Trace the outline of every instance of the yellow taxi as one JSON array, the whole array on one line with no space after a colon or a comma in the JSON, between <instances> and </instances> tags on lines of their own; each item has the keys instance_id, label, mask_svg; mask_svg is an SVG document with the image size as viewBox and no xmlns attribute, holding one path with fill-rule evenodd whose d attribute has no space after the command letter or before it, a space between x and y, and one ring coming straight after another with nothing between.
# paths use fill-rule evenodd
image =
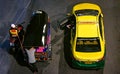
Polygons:
<instances>
[{"instance_id":1,"label":"yellow taxi","mask_svg":"<svg viewBox=\"0 0 120 74\"><path fill-rule=\"evenodd\" d=\"M90 3L80 3L73 6L73 8L72 13L75 19L74 22L75 20L74 26L71 30L71 39L70 41L72 53L72 66L76 68L96 68L94 69L100 68L104 68L105 60L105 55L106 51L105 42L104 31L103 16L102 12L100 8L101 7L96 4Z\"/></svg>"}]
</instances>

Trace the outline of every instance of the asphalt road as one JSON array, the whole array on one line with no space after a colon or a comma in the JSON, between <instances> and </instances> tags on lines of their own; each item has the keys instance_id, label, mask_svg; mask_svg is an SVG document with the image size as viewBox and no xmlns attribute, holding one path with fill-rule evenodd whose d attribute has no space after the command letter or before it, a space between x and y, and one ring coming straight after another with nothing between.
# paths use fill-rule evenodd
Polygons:
<instances>
[{"instance_id":1,"label":"asphalt road","mask_svg":"<svg viewBox=\"0 0 120 74\"><path fill-rule=\"evenodd\" d=\"M51 61L47 62L41 62L37 63L39 70L38 74L120 74L120 49L119 51L120 46L119 45L120 41L119 36L120 38L120 32L119 27L120 29L120 23L119 21L120 17L119 12L120 14L120 1L118 0L52 0L54 1L46 0L37 0L31 1L32 3L28 4L30 0L22 0L18 2L18 0L1 0L0 3L0 10L2 11L0 15L0 25L1 23L0 28L3 31L0 31L0 40L1 48L5 50L7 50L6 45L8 44L4 44L5 42L7 43L8 38L7 34L9 26L8 24L13 23L18 23L24 20L28 22L31 15L31 11L41 9L47 12L50 17L51 24L52 38L52 44L53 56ZM71 11L72 6L77 3L79 3L80 2L88 2L95 3L101 6L102 12L103 10L104 20L105 31L106 45L106 61L105 66L103 70L82 70L72 69L68 64L64 56L66 54L64 48L64 31L63 31L58 28L58 24L57 21L65 17L66 14ZM30 70L28 68L18 65L13 57L8 54L11 60L9 61L11 62L9 72L8 74L32 74ZM27 25L27 23L23 25L26 27ZM0 60L0 62L4 62L2 61ZM29 4L29 6L27 5Z\"/></svg>"}]
</instances>

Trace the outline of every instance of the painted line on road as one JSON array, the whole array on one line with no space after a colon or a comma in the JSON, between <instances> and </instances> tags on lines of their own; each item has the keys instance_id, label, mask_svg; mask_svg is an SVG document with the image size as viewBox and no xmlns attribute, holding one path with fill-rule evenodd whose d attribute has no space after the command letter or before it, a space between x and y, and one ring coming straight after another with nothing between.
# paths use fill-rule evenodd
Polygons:
<instances>
[{"instance_id":1,"label":"painted line on road","mask_svg":"<svg viewBox=\"0 0 120 74\"><path fill-rule=\"evenodd\" d=\"M25 10L26 9L27 9L32 0L30 0L27 4L24 9L20 15L20 17L16 20L15 24L16 23L19 21ZM9 35L9 31L3 40L0 45L2 46L3 44L7 39Z\"/></svg>"},{"instance_id":2,"label":"painted line on road","mask_svg":"<svg viewBox=\"0 0 120 74\"><path fill-rule=\"evenodd\" d=\"M30 0L27 5L26 5L24 9L17 20L16 20L15 24L18 22L24 13L26 9L27 9L30 4L32 0Z\"/></svg>"}]
</instances>

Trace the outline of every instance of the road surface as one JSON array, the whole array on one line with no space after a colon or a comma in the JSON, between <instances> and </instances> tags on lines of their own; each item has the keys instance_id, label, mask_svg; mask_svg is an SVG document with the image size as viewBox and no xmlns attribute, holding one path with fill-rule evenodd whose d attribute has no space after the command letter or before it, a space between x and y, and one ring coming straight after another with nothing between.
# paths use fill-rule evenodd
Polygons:
<instances>
[{"instance_id":1,"label":"road surface","mask_svg":"<svg viewBox=\"0 0 120 74\"><path fill-rule=\"evenodd\" d=\"M119 40L120 34L120 29L119 31L120 26L120 22L119 21L120 17L119 12L120 14L120 5L119 7L120 1L118 0L52 0L54 1L46 0L5 0L1 0L0 3L0 26L0 30L3 30L1 31L0 32L0 45L3 50L7 51L8 43L8 28L11 26L8 24L13 23L18 23L23 21L23 20L27 21L27 23L23 25L26 27L32 13L32 11L36 10L41 9L47 12L50 17L51 24L52 38L52 44L53 56L51 61L47 62L43 62L37 63L39 70L38 74L120 74L120 48L119 43L120 45L120 38ZM103 70L82 70L72 69L68 64L64 56L65 55L64 46L64 31L63 31L58 28L58 24L57 21L63 18L71 9L73 5L77 3L81 3L82 2L89 2L99 4L103 12L104 16L105 35L106 41L106 61L105 66ZM7 74L32 74L30 70L28 68L18 65L15 60L11 55L7 54L10 58L10 64L9 73ZM0 62L4 62L5 61L1 61L0 59Z\"/></svg>"}]
</instances>

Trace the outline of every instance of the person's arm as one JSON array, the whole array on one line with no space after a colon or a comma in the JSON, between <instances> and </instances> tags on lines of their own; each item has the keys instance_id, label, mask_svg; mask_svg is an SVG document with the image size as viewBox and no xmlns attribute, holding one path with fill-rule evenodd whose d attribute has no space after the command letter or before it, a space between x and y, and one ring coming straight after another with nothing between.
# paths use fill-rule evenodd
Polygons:
<instances>
[{"instance_id":1,"label":"person's arm","mask_svg":"<svg viewBox=\"0 0 120 74\"><path fill-rule=\"evenodd\" d=\"M63 19L60 23L59 25L61 30L65 29L66 25L67 25L68 19L66 18L67 19Z\"/></svg>"},{"instance_id":2,"label":"person's arm","mask_svg":"<svg viewBox=\"0 0 120 74\"><path fill-rule=\"evenodd\" d=\"M25 32L23 29L23 36L22 34L23 38L22 41L21 41L23 45L24 38Z\"/></svg>"}]
</instances>

